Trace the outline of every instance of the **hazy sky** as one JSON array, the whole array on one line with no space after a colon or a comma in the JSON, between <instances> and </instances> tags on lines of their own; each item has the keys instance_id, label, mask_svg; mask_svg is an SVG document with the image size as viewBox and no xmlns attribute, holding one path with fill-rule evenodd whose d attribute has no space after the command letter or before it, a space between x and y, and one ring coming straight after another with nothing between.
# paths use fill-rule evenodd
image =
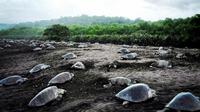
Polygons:
<instances>
[{"instance_id":1,"label":"hazy sky","mask_svg":"<svg viewBox=\"0 0 200 112\"><path fill-rule=\"evenodd\" d=\"M154 20L163 19L167 17L173 18L186 17L191 16L195 14L200 13L200 0L0 0L0 23L15 23L31 21L42 20L57 18L67 16L78 16L84 14L91 15L91 16L95 15L100 16L102 15L107 16L122 16L127 18L134 19L139 17L146 20Z\"/></svg>"}]
</instances>

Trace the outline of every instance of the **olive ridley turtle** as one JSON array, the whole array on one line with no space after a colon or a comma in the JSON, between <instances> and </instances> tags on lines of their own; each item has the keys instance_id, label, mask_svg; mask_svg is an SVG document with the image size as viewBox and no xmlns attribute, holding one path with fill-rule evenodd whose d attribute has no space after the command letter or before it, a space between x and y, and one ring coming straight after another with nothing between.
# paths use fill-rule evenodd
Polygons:
<instances>
[{"instance_id":1,"label":"olive ridley turtle","mask_svg":"<svg viewBox=\"0 0 200 112\"><path fill-rule=\"evenodd\" d=\"M117 52L119 53L126 54L131 52L126 48L122 48Z\"/></svg>"},{"instance_id":2,"label":"olive ridley turtle","mask_svg":"<svg viewBox=\"0 0 200 112\"><path fill-rule=\"evenodd\" d=\"M172 57L172 49L163 50L165 49L162 47L160 47L157 52L156 54L162 59L163 59L167 58Z\"/></svg>"},{"instance_id":3,"label":"olive ridley turtle","mask_svg":"<svg viewBox=\"0 0 200 112\"><path fill-rule=\"evenodd\" d=\"M46 69L50 67L50 65L43 64L39 64L35 66L28 72L32 74L33 73L39 72L40 71L44 69Z\"/></svg>"},{"instance_id":4,"label":"olive ridley turtle","mask_svg":"<svg viewBox=\"0 0 200 112\"><path fill-rule=\"evenodd\" d=\"M1 80L0 81L0 86L6 85L4 86L6 86L18 84L21 84L27 80L29 79L25 78L24 78L18 75L12 75L14 76L10 76L5 78Z\"/></svg>"},{"instance_id":5,"label":"olive ridley turtle","mask_svg":"<svg viewBox=\"0 0 200 112\"><path fill-rule=\"evenodd\" d=\"M192 93L188 92L182 92L178 94L164 107L171 109L174 109L178 111L188 111L192 112L195 111L199 111L200 109L200 102L199 98L193 95Z\"/></svg>"},{"instance_id":6,"label":"olive ridley turtle","mask_svg":"<svg viewBox=\"0 0 200 112\"><path fill-rule=\"evenodd\" d=\"M74 59L78 57L73 53L67 53L65 55L61 55L63 56L61 57L65 59L63 60Z\"/></svg>"},{"instance_id":7,"label":"olive ridley turtle","mask_svg":"<svg viewBox=\"0 0 200 112\"><path fill-rule=\"evenodd\" d=\"M123 60L132 60L137 58L138 56L138 54L136 53L130 53L128 54L122 55L121 58Z\"/></svg>"},{"instance_id":8,"label":"olive ridley turtle","mask_svg":"<svg viewBox=\"0 0 200 112\"><path fill-rule=\"evenodd\" d=\"M125 100L123 103L123 105L125 105L130 102L132 102L136 103L145 101L156 96L156 91L152 89L146 84L142 83L137 83L139 84L133 84L120 91L120 92L115 95L116 97L120 99Z\"/></svg>"},{"instance_id":9,"label":"olive ridley turtle","mask_svg":"<svg viewBox=\"0 0 200 112\"><path fill-rule=\"evenodd\" d=\"M67 81L71 80L74 76L74 74L69 72L63 72L61 73L60 73L51 79L48 83L48 85L57 84L61 84L66 82Z\"/></svg>"},{"instance_id":10,"label":"olive ridley turtle","mask_svg":"<svg viewBox=\"0 0 200 112\"><path fill-rule=\"evenodd\" d=\"M29 102L28 106L33 107L37 107L42 106L50 102L50 101L57 100L55 99L59 100L63 97L62 96L66 91L67 90L57 88L56 86L52 86L48 87L44 89L40 92Z\"/></svg>"},{"instance_id":11,"label":"olive ridley turtle","mask_svg":"<svg viewBox=\"0 0 200 112\"><path fill-rule=\"evenodd\" d=\"M46 44L47 48L45 49L49 50L53 50L56 49L53 45L49 44Z\"/></svg>"},{"instance_id":12,"label":"olive ridley turtle","mask_svg":"<svg viewBox=\"0 0 200 112\"><path fill-rule=\"evenodd\" d=\"M154 67L163 68L172 68L172 63L170 61L164 60L159 60L157 61L152 63L150 67Z\"/></svg>"},{"instance_id":13,"label":"olive ridley turtle","mask_svg":"<svg viewBox=\"0 0 200 112\"><path fill-rule=\"evenodd\" d=\"M110 78L108 79L109 83L110 84L103 85L104 88L108 88L112 86L113 85L124 85L128 86L136 82L132 82L131 79L124 77L113 77L115 78Z\"/></svg>"},{"instance_id":14,"label":"olive ridley turtle","mask_svg":"<svg viewBox=\"0 0 200 112\"><path fill-rule=\"evenodd\" d=\"M81 62L77 62L73 65L72 66L71 68L80 70L84 70L85 69L85 65Z\"/></svg>"}]
</instances>

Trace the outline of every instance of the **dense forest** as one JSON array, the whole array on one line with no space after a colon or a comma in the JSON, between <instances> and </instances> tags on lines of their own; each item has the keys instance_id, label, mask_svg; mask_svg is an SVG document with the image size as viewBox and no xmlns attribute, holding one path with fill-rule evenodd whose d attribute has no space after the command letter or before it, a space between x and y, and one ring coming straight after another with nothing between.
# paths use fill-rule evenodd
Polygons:
<instances>
[{"instance_id":1,"label":"dense forest","mask_svg":"<svg viewBox=\"0 0 200 112\"><path fill-rule=\"evenodd\" d=\"M97 42L107 43L126 44L152 45L161 46L159 45L166 46L189 47L200 47L199 42L200 44L200 13L193 16L184 19L180 18L178 19L174 19L166 18L165 20L153 21L155 22L140 20L142 19L131 20L119 17L115 18L97 17L83 16L76 19L62 18L58 21L64 21L59 24L66 25L69 29L69 35L66 40L84 42L82 41ZM52 25L46 21L42 21L34 23L27 23L19 24L14 27L10 29L2 30L0 32L0 38L22 38L41 39L44 31L47 26ZM57 20L52 20L51 23L56 24L58 23Z\"/></svg>"}]
</instances>

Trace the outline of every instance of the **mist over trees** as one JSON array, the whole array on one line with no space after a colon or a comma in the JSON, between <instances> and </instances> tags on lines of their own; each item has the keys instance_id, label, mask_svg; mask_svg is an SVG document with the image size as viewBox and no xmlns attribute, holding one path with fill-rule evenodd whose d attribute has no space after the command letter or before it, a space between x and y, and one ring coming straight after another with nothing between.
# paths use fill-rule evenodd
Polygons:
<instances>
[{"instance_id":1,"label":"mist over trees","mask_svg":"<svg viewBox=\"0 0 200 112\"><path fill-rule=\"evenodd\" d=\"M150 45L154 45L158 46L161 45L165 46L190 47L200 47L199 42L200 44L200 13L195 15L184 19L180 18L178 19L174 19L166 18L165 20L161 20L153 22L149 21L146 21L139 19L133 21L131 20L119 17L113 18L109 17L97 16L91 17L87 16L75 17L62 18L58 20L44 21L33 23L27 23L19 24L13 28L5 30L0 31L0 38L21 38L19 37L25 38L31 35L32 38L42 37L43 32L47 26L44 25L50 25L58 22L55 21L60 21L60 24L68 27L70 35L69 40L74 41L79 41L83 42L87 41L92 42L113 43L120 44L129 44Z\"/></svg>"}]
</instances>

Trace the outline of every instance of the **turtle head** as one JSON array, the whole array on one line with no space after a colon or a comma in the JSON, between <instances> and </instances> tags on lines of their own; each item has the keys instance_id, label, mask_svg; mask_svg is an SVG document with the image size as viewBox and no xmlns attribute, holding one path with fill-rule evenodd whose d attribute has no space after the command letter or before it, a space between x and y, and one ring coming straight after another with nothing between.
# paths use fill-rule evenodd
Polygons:
<instances>
[{"instance_id":1,"label":"turtle head","mask_svg":"<svg viewBox=\"0 0 200 112\"><path fill-rule=\"evenodd\" d=\"M109 88L113 85L109 82L109 84L106 84L102 86L105 88Z\"/></svg>"},{"instance_id":2,"label":"turtle head","mask_svg":"<svg viewBox=\"0 0 200 112\"><path fill-rule=\"evenodd\" d=\"M130 85L138 83L138 81L136 80L134 80L130 82L126 85L129 86L130 86Z\"/></svg>"},{"instance_id":3,"label":"turtle head","mask_svg":"<svg viewBox=\"0 0 200 112\"><path fill-rule=\"evenodd\" d=\"M22 79L24 83L26 81L29 79L27 78L24 78Z\"/></svg>"},{"instance_id":4,"label":"turtle head","mask_svg":"<svg viewBox=\"0 0 200 112\"><path fill-rule=\"evenodd\" d=\"M196 95L196 99L200 100L200 97L197 97Z\"/></svg>"},{"instance_id":5,"label":"turtle head","mask_svg":"<svg viewBox=\"0 0 200 112\"><path fill-rule=\"evenodd\" d=\"M67 93L66 92L66 90L62 89L58 89L57 92L58 92L58 96L57 96L56 100L60 101L62 98L63 94Z\"/></svg>"},{"instance_id":6,"label":"turtle head","mask_svg":"<svg viewBox=\"0 0 200 112\"><path fill-rule=\"evenodd\" d=\"M48 83L47 86L51 86L51 83Z\"/></svg>"},{"instance_id":7,"label":"turtle head","mask_svg":"<svg viewBox=\"0 0 200 112\"><path fill-rule=\"evenodd\" d=\"M17 79L16 83L21 84L29 79L27 78L23 78L18 80Z\"/></svg>"},{"instance_id":8,"label":"turtle head","mask_svg":"<svg viewBox=\"0 0 200 112\"><path fill-rule=\"evenodd\" d=\"M66 90L63 89L59 89L57 90L59 95L62 95L66 93Z\"/></svg>"},{"instance_id":9,"label":"turtle head","mask_svg":"<svg viewBox=\"0 0 200 112\"><path fill-rule=\"evenodd\" d=\"M152 98L157 96L156 93L156 91L152 89L149 91L149 98Z\"/></svg>"},{"instance_id":10,"label":"turtle head","mask_svg":"<svg viewBox=\"0 0 200 112\"><path fill-rule=\"evenodd\" d=\"M71 76L74 77L74 75L75 74L71 73Z\"/></svg>"},{"instance_id":11,"label":"turtle head","mask_svg":"<svg viewBox=\"0 0 200 112\"><path fill-rule=\"evenodd\" d=\"M128 107L129 102L130 101L123 101L122 105L126 107L127 105Z\"/></svg>"},{"instance_id":12,"label":"turtle head","mask_svg":"<svg viewBox=\"0 0 200 112\"><path fill-rule=\"evenodd\" d=\"M161 50L165 50L164 49L163 47L159 47L159 51Z\"/></svg>"},{"instance_id":13,"label":"turtle head","mask_svg":"<svg viewBox=\"0 0 200 112\"><path fill-rule=\"evenodd\" d=\"M169 62L169 66L168 64L167 68L172 68L173 66L172 67L172 62Z\"/></svg>"},{"instance_id":14,"label":"turtle head","mask_svg":"<svg viewBox=\"0 0 200 112\"><path fill-rule=\"evenodd\" d=\"M154 62L149 66L152 68L156 67L158 64L155 62Z\"/></svg>"}]
</instances>

